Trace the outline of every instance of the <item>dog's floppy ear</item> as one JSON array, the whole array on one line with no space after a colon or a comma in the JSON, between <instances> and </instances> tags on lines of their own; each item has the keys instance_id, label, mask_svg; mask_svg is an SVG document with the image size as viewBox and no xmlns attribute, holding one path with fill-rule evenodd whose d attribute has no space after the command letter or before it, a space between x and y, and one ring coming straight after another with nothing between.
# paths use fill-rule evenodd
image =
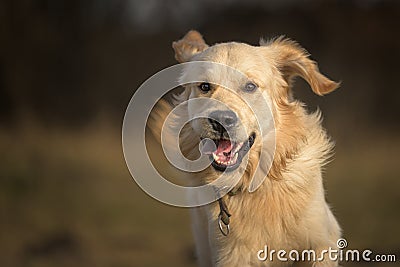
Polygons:
<instances>
[{"instance_id":1,"label":"dog's floppy ear","mask_svg":"<svg viewBox=\"0 0 400 267\"><path fill-rule=\"evenodd\" d=\"M274 52L274 57L276 58L278 66L288 84L290 85L292 79L298 76L302 77L311 87L314 93L318 95L325 95L335 90L341 84L332 81L319 72L317 64L309 58L308 52L297 44L297 43L289 39L282 37L280 37L264 45L261 41L261 45L269 46Z\"/></svg>"},{"instance_id":2,"label":"dog's floppy ear","mask_svg":"<svg viewBox=\"0 0 400 267\"><path fill-rule=\"evenodd\" d=\"M173 42L172 46L175 52L175 57L177 61L181 63L189 61L194 55L203 51L208 48L208 45L207 45L199 32L192 30L191 29L181 40L174 42Z\"/></svg>"}]
</instances>

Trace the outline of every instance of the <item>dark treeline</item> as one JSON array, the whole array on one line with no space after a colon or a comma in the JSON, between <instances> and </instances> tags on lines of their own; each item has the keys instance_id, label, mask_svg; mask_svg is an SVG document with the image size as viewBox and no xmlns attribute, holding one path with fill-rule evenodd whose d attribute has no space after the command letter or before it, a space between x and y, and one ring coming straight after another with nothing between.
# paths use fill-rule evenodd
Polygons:
<instances>
[{"instance_id":1,"label":"dark treeline","mask_svg":"<svg viewBox=\"0 0 400 267\"><path fill-rule=\"evenodd\" d=\"M268 38L283 34L298 41L312 54L312 58L319 62L321 70L333 79L343 82L340 90L325 98L314 97L303 82L297 82L296 95L312 107L319 106L325 109L329 118L347 121L350 125L354 121L387 127L395 126L399 116L398 107L399 100L398 79L400 56L400 39L398 33L400 19L400 3L395 1L311 1L305 6L288 1L280 5L261 5L261 1L252 1L248 5L236 0L229 4L214 4L210 1L161 1L150 7L145 1L84 1L73 0L65 1L9 1L0 2L1 47L0 70L0 120L10 124L27 115L50 124L82 125L104 113L120 122L126 106L134 90L147 78L164 67L175 64L170 42L179 38L189 29L194 28L202 32L209 43L235 40L257 44L259 37Z\"/></svg>"}]
</instances>

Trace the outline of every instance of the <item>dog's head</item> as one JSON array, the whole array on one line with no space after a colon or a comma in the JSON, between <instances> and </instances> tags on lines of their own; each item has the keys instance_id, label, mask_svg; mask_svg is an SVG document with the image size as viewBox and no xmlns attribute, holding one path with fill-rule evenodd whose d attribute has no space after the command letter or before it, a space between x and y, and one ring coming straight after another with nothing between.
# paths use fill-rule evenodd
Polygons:
<instances>
[{"instance_id":1,"label":"dog's head","mask_svg":"<svg viewBox=\"0 0 400 267\"><path fill-rule=\"evenodd\" d=\"M299 76L308 82L312 90L319 95L324 95L336 89L338 84L328 79L319 72L315 63L309 59L305 50L290 40L279 38L269 42L262 41L260 46L252 46L241 43L225 43L208 46L198 32L190 31L180 40L173 43L176 58L180 63L197 61L204 62L212 62L217 64L204 64L200 67L186 67L182 77L182 81L198 81L185 84L185 89L182 95L185 99L208 98L212 100L206 104L194 101L188 103L188 112L191 127L201 139L212 140L215 145L207 143L203 146L203 152L209 154L212 161L213 168L217 171L232 171L240 166L243 158L249 153L254 154L260 153L259 145L262 144L262 139L271 131L277 131L277 140L280 132L285 131L284 125L288 123L288 114L295 116L293 107L299 104L292 99L290 84L293 78ZM254 112L259 112L260 116L255 116ZM289 131L296 129L285 129Z\"/></svg>"}]
</instances>

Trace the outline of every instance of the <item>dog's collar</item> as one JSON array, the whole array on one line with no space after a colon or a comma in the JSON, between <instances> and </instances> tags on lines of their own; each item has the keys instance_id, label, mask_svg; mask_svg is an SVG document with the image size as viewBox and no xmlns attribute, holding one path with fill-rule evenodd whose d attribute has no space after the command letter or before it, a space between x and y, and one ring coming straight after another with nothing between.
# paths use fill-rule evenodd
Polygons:
<instances>
[{"instance_id":1,"label":"dog's collar","mask_svg":"<svg viewBox=\"0 0 400 267\"><path fill-rule=\"evenodd\" d=\"M230 232L230 226L229 226L231 214L229 212L226 204L223 198L219 198L218 201L220 209L220 212L218 216L218 225L221 232L224 236L227 236Z\"/></svg>"},{"instance_id":2,"label":"dog's collar","mask_svg":"<svg viewBox=\"0 0 400 267\"><path fill-rule=\"evenodd\" d=\"M231 215L223 198L224 197L219 197L218 200L220 211L220 212L218 216L218 225L221 232L224 236L227 236L230 232L230 228L229 223L230 225L230 219ZM237 195L241 190L241 187L237 187L228 192L229 197Z\"/></svg>"},{"instance_id":3,"label":"dog's collar","mask_svg":"<svg viewBox=\"0 0 400 267\"><path fill-rule=\"evenodd\" d=\"M230 191L228 193L229 196L234 196L236 195L241 191L242 187L240 186L241 187L236 187L234 188Z\"/></svg>"}]
</instances>

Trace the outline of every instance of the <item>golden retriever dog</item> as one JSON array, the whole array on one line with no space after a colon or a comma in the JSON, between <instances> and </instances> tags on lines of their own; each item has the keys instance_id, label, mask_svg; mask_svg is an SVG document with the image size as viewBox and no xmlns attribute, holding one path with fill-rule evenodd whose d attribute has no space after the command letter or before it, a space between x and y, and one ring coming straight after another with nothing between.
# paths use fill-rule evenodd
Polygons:
<instances>
[{"instance_id":1,"label":"golden retriever dog","mask_svg":"<svg viewBox=\"0 0 400 267\"><path fill-rule=\"evenodd\" d=\"M204 171L184 173L183 181L191 186L211 183L224 172L229 176L242 171L242 177L230 192L217 201L191 209L191 215L198 262L200 266L230 267L235 266L338 266L338 260L328 258L327 250L337 248L336 242L341 237L341 230L325 199L322 176L322 170L332 153L333 145L322 126L320 112L308 113L303 103L293 97L292 82L295 77L301 77L308 83L314 93L321 96L333 92L339 85L320 73L315 62L309 59L308 53L295 42L282 37L269 41L261 40L259 47L235 42L222 43L209 46L198 32L190 31L180 40L172 43L178 63L193 62L212 62L224 65L239 71L245 78L238 79L228 71L217 71L210 69L194 70L186 67L182 77L200 81L183 84L183 91L171 101L161 100L154 108L148 120L148 127L161 142L160 134L163 121L177 103L197 98L207 98L228 104L229 108L216 105L198 107L189 104L173 120L179 120L181 116L191 120L180 132L180 149L185 156L194 159L199 156L199 143L205 139L214 141L214 146L205 148L212 162ZM272 116L275 145L273 155L264 176L257 186L251 183L258 164L262 169L264 162L260 162L260 153L271 148L262 146L263 139L269 130L260 131L259 124L242 98L251 97L254 92L261 94L263 99L253 99L253 105L262 111L267 102ZM305 261L287 254L295 249L301 255L304 250L314 250L318 259ZM269 252L283 250L281 259L265 257ZM218 79L229 81L229 90L217 83ZM193 119L197 113L201 113L199 118ZM244 132L237 129L239 123Z\"/></svg>"}]
</instances>

